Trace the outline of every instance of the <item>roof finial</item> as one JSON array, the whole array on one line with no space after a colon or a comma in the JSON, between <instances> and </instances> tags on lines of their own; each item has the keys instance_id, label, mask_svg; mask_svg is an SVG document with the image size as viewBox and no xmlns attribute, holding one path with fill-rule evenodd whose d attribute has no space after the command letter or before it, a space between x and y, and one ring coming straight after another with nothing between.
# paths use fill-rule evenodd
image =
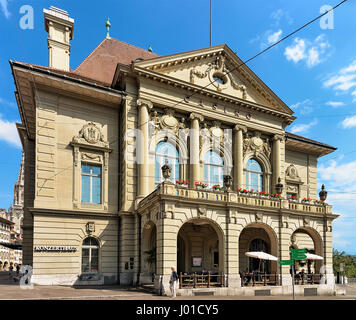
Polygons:
<instances>
[{"instance_id":1,"label":"roof finial","mask_svg":"<svg viewBox=\"0 0 356 320\"><path fill-rule=\"evenodd\" d=\"M150 52L152 52L153 51L151 45L149 45L148 50Z\"/></svg>"},{"instance_id":2,"label":"roof finial","mask_svg":"<svg viewBox=\"0 0 356 320\"><path fill-rule=\"evenodd\" d=\"M106 39L107 37L107 39L111 39L110 34L109 36L109 32L111 25L109 19L110 18L107 18L106 25L105 24L107 31Z\"/></svg>"}]
</instances>

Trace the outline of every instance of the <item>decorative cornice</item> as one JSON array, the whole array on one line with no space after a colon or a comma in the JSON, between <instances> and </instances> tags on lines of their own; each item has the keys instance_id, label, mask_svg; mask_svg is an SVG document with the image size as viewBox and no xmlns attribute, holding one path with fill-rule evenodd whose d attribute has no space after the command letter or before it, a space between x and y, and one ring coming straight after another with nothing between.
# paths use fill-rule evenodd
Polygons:
<instances>
[{"instance_id":1,"label":"decorative cornice","mask_svg":"<svg viewBox=\"0 0 356 320\"><path fill-rule=\"evenodd\" d=\"M249 108L249 109L265 113L280 118L284 119L287 125L292 123L296 117L290 115L283 111L277 110L267 106L262 105L246 100L241 99L230 95L207 88L206 88L178 79L146 69L135 66L138 75L158 82L167 84L175 88L187 90L191 92L197 93L205 96L211 98L216 99L223 103L229 103L235 106L241 106Z\"/></svg>"}]
</instances>

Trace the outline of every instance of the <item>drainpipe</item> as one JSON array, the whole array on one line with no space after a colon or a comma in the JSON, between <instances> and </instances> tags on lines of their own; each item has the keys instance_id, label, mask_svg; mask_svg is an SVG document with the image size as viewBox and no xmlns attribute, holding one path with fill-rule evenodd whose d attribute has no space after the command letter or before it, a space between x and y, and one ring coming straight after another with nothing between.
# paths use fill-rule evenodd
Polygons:
<instances>
[{"instance_id":1,"label":"drainpipe","mask_svg":"<svg viewBox=\"0 0 356 320\"><path fill-rule=\"evenodd\" d=\"M138 214L138 248L139 246L138 251L139 255L138 260L138 267L137 280L136 285L137 287L140 283L141 264L141 229L142 218L140 214Z\"/></svg>"}]
</instances>

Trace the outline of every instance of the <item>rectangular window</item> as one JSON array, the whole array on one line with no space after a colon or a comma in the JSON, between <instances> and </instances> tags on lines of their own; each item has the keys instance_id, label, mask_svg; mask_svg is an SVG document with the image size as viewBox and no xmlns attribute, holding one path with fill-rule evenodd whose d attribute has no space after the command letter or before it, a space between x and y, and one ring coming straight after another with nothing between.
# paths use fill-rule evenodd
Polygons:
<instances>
[{"instance_id":1,"label":"rectangular window","mask_svg":"<svg viewBox=\"0 0 356 320\"><path fill-rule=\"evenodd\" d=\"M101 166L97 166L86 164L82 164L82 170L81 177L82 175L81 183L82 181L81 194L81 202L86 203L101 204Z\"/></svg>"}]
</instances>

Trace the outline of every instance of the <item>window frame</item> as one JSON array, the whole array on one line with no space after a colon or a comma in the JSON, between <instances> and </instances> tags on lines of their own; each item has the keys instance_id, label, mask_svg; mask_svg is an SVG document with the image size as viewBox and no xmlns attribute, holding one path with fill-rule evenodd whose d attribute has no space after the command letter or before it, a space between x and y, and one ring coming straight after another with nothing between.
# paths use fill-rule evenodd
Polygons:
<instances>
[{"instance_id":1,"label":"window frame","mask_svg":"<svg viewBox=\"0 0 356 320\"><path fill-rule=\"evenodd\" d=\"M90 236L83 239L82 243L81 252L81 274L91 274L95 273L95 274L99 273L100 267L100 242L94 237ZM89 271L83 271L83 250L85 249L89 249L88 262ZM97 259L97 271L92 271L92 249L96 249L98 250ZM87 240L88 239L93 239L96 243L96 245L88 245L84 244L85 240Z\"/></svg>"},{"instance_id":2,"label":"window frame","mask_svg":"<svg viewBox=\"0 0 356 320\"><path fill-rule=\"evenodd\" d=\"M169 162L170 167L171 165L172 171L169 180L175 183L175 181L180 179L181 175L180 168L181 168L179 151L176 146L172 143L168 141L161 141L157 143L155 150L155 154L154 159L155 163L154 174L154 180L155 186L156 186L163 182L164 180L161 169L165 162L165 159L171 159L172 163ZM167 144L171 146L176 153L176 155L175 156L158 153L157 152L158 148L164 144ZM160 167L158 169L158 181L156 175L157 167L156 167L160 161L156 161L159 159L164 159L164 163L160 163ZM178 176L177 173L177 167L178 169Z\"/></svg>"},{"instance_id":3,"label":"window frame","mask_svg":"<svg viewBox=\"0 0 356 320\"><path fill-rule=\"evenodd\" d=\"M212 150L208 150L210 151L207 151L204 157L204 183L205 183L210 187L211 187L216 184L218 184L223 187L224 169L224 160L222 156L217 152ZM217 155L220 159L222 164L218 164L210 162L206 162L207 156L209 154L213 154ZM211 176L210 178L211 173L211 169L214 169L212 168L216 168L220 169L219 172L219 176L220 178L216 181L211 182ZM211 157L209 157L210 161Z\"/></svg>"},{"instance_id":4,"label":"window frame","mask_svg":"<svg viewBox=\"0 0 356 320\"><path fill-rule=\"evenodd\" d=\"M265 173L261 164L258 160L254 158L251 158L247 160L245 170L245 177L246 189L251 189L253 186L251 182L252 181L251 177L252 173L257 175L257 189L253 188L253 190L258 192L261 191L265 191L265 183L264 179ZM248 166L250 161L254 161L258 164L261 169L261 171L257 171L248 169Z\"/></svg>"},{"instance_id":5,"label":"window frame","mask_svg":"<svg viewBox=\"0 0 356 320\"><path fill-rule=\"evenodd\" d=\"M81 202L82 204L86 204L101 205L103 201L102 202L103 194L103 177L102 173L103 169L101 164L94 164L86 162L81 162ZM98 202L94 202L92 201L93 195L93 177L99 177L100 179L100 201ZM89 189L89 202L87 202L83 201L83 176L89 176L89 182L90 180ZM96 167L100 168L100 173L99 175L91 173L83 173L83 166L88 166L90 167L90 171L92 171L92 167Z\"/></svg>"}]
</instances>

